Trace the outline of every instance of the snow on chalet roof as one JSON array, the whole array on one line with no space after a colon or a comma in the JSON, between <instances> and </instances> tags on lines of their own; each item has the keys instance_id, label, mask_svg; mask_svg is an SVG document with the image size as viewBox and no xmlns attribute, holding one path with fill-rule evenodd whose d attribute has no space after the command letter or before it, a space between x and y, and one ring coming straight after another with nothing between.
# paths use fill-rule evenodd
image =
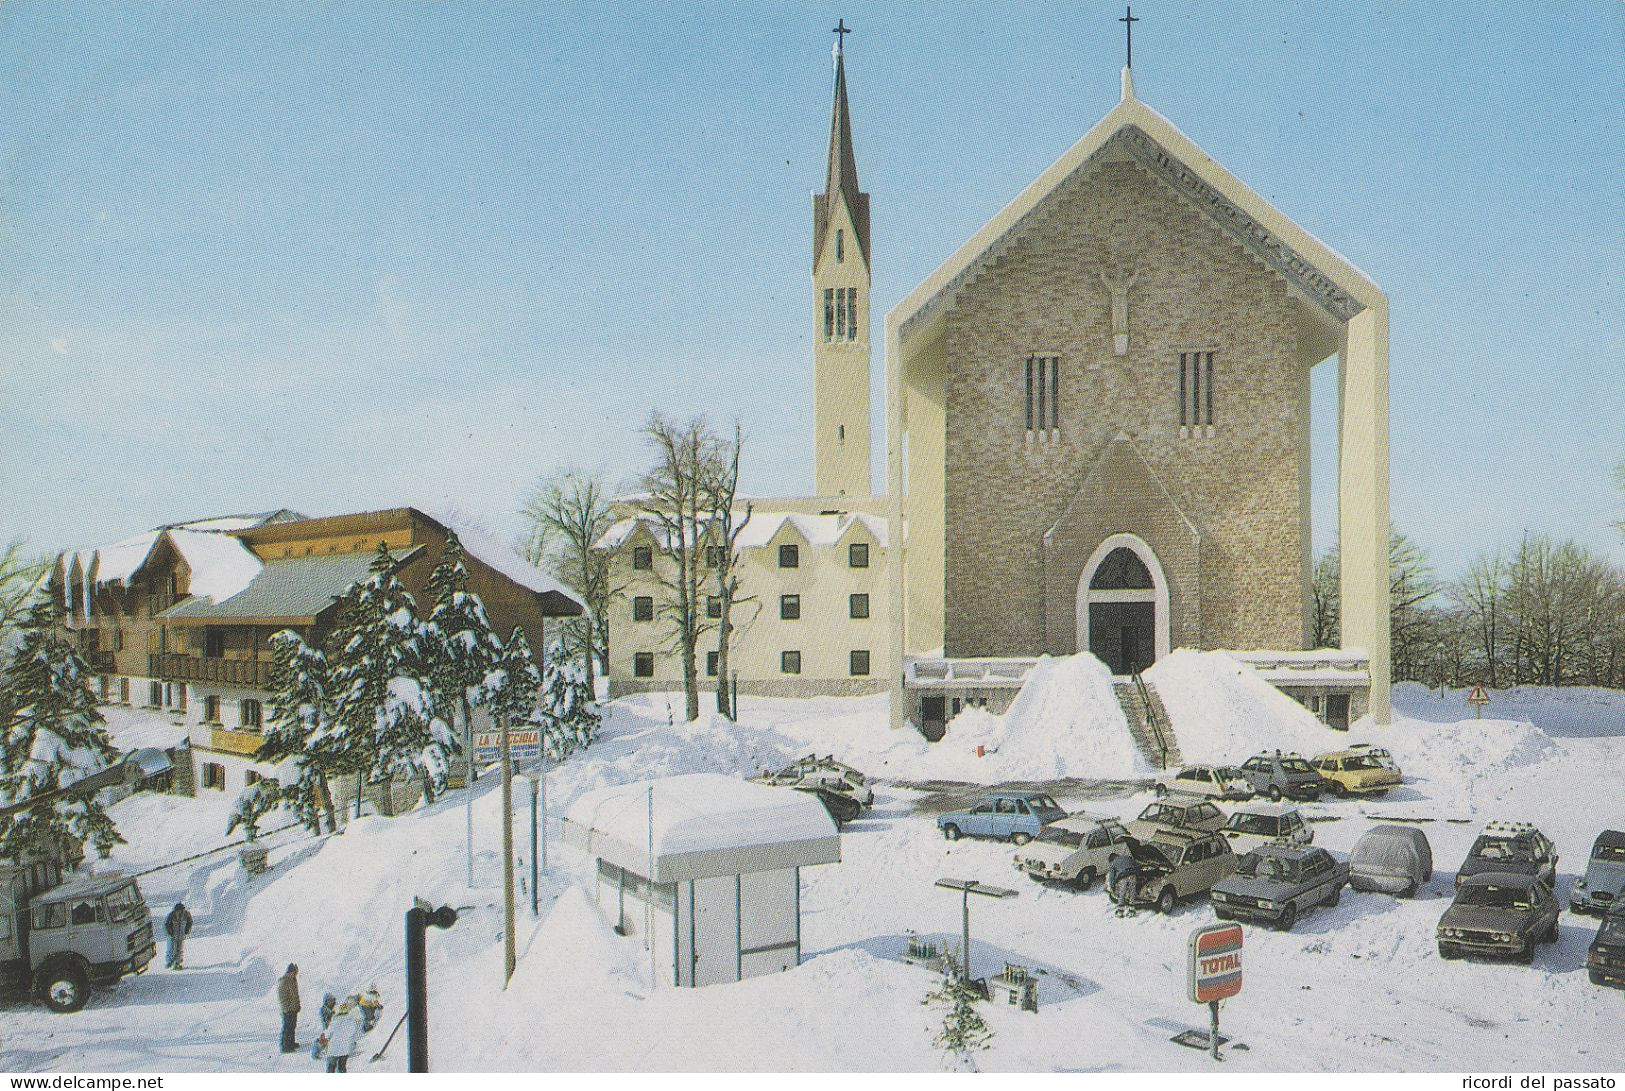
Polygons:
<instances>
[{"instance_id":1,"label":"snow on chalet roof","mask_svg":"<svg viewBox=\"0 0 1625 1091\"><path fill-rule=\"evenodd\" d=\"M777 511L754 511L736 538L739 549L765 548L788 522L813 547L826 547L838 544L854 526L861 524L882 549L887 545L887 524L883 518L862 513L817 514ZM599 539L594 548L612 550L620 548L628 542L641 524L658 543L664 543L664 531L653 519L641 516L617 521Z\"/></svg>"},{"instance_id":2,"label":"snow on chalet roof","mask_svg":"<svg viewBox=\"0 0 1625 1091\"><path fill-rule=\"evenodd\" d=\"M432 518L457 535L466 555L479 561L522 587L539 594L557 594L585 611L585 605L578 596L544 571L522 558L510 547L482 528L442 514L435 514Z\"/></svg>"},{"instance_id":3,"label":"snow on chalet roof","mask_svg":"<svg viewBox=\"0 0 1625 1091\"><path fill-rule=\"evenodd\" d=\"M757 784L715 773L697 773L598 789L579 797L568 811L564 823L566 841L609 862L663 882L718 876L840 861L839 833L828 812L815 796L792 789Z\"/></svg>"},{"instance_id":4,"label":"snow on chalet roof","mask_svg":"<svg viewBox=\"0 0 1625 1091\"><path fill-rule=\"evenodd\" d=\"M292 619L313 618L331 606L352 584L367 577L375 554L365 551L309 556L267 560L246 586L231 596L212 600L195 593L158 616L165 621L225 621L235 619ZM391 557L399 564L424 547L414 546L391 551Z\"/></svg>"},{"instance_id":5,"label":"snow on chalet roof","mask_svg":"<svg viewBox=\"0 0 1625 1091\"><path fill-rule=\"evenodd\" d=\"M160 531L147 531L99 548L79 551L77 558L88 579L94 566L93 582L97 584L127 580L145 563L160 535Z\"/></svg>"},{"instance_id":6,"label":"snow on chalet roof","mask_svg":"<svg viewBox=\"0 0 1625 1091\"><path fill-rule=\"evenodd\" d=\"M267 524L303 520L307 517L288 509L278 509L273 511L247 514L223 516L166 525L160 529L170 530L179 529L203 531L233 532L256 528Z\"/></svg>"},{"instance_id":7,"label":"snow on chalet roof","mask_svg":"<svg viewBox=\"0 0 1625 1091\"><path fill-rule=\"evenodd\" d=\"M190 569L189 591L191 595L218 602L230 598L247 588L263 568L262 562L238 539L226 534L204 531L175 529L163 532Z\"/></svg>"}]
</instances>

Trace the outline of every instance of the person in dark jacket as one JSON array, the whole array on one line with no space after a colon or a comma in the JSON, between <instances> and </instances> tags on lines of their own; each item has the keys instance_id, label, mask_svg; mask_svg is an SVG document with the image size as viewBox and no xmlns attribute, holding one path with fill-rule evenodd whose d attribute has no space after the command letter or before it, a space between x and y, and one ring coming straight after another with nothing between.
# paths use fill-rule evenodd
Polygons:
<instances>
[{"instance_id":1,"label":"person in dark jacket","mask_svg":"<svg viewBox=\"0 0 1625 1091\"><path fill-rule=\"evenodd\" d=\"M282 1053L291 1053L300 1048L295 1039L296 1024L300 1006L297 965L289 963L285 974L277 981L277 996L282 1019L280 1046Z\"/></svg>"},{"instance_id":2,"label":"person in dark jacket","mask_svg":"<svg viewBox=\"0 0 1625 1091\"><path fill-rule=\"evenodd\" d=\"M165 931L167 938L166 966L173 970L182 970L184 941L192 928L192 916L182 902L177 902L168 915L165 922Z\"/></svg>"}]
</instances>

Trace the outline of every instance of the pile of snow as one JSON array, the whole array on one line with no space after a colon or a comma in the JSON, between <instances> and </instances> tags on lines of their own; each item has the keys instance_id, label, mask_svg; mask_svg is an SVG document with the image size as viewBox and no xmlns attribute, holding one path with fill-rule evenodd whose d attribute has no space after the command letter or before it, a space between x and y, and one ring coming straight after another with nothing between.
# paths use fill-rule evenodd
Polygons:
<instances>
[{"instance_id":1,"label":"pile of snow","mask_svg":"<svg viewBox=\"0 0 1625 1091\"><path fill-rule=\"evenodd\" d=\"M1110 778L1148 775L1152 770L1135 745L1114 690L1109 669L1092 654L1082 653L1070 656L1040 659L1002 720L1003 732L996 744L996 763L1005 768L1004 776L1038 779L1071 776Z\"/></svg>"},{"instance_id":2,"label":"pile of snow","mask_svg":"<svg viewBox=\"0 0 1625 1091\"><path fill-rule=\"evenodd\" d=\"M1363 740L1330 729L1304 707L1263 679L1255 670L1226 653L1178 649L1159 661L1144 674L1165 707L1184 762L1238 764L1260 751L1280 749L1308 756Z\"/></svg>"},{"instance_id":3,"label":"pile of snow","mask_svg":"<svg viewBox=\"0 0 1625 1091\"><path fill-rule=\"evenodd\" d=\"M1562 756L1562 747L1543 731L1529 722L1491 719L1462 721L1446 724L1412 719L1397 715L1392 731L1380 736L1410 780L1431 799L1454 808L1473 810L1502 798L1515 776Z\"/></svg>"}]
</instances>

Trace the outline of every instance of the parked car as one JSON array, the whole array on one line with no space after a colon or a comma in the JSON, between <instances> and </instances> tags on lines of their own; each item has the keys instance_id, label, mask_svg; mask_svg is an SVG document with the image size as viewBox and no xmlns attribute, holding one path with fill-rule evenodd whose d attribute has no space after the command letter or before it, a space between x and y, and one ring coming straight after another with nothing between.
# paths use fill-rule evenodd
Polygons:
<instances>
[{"instance_id":1,"label":"parked car","mask_svg":"<svg viewBox=\"0 0 1625 1091\"><path fill-rule=\"evenodd\" d=\"M1526 963L1531 962L1537 944L1557 941L1560 906L1545 879L1533 874L1485 871L1468 876L1459 883L1453 903L1440 920L1435 933L1440 955L1448 960L1470 954L1513 958Z\"/></svg>"},{"instance_id":2,"label":"parked car","mask_svg":"<svg viewBox=\"0 0 1625 1091\"><path fill-rule=\"evenodd\" d=\"M1613 907L1625 901L1625 832L1605 829L1595 840L1585 874L1574 883L1570 893L1570 910L1577 913L1604 915Z\"/></svg>"},{"instance_id":3,"label":"parked car","mask_svg":"<svg viewBox=\"0 0 1625 1091\"><path fill-rule=\"evenodd\" d=\"M1159 779L1154 790L1160 799L1172 793L1226 800L1246 800L1254 794L1246 777L1240 770L1232 766L1195 765L1186 767L1174 773L1163 774Z\"/></svg>"},{"instance_id":4,"label":"parked car","mask_svg":"<svg viewBox=\"0 0 1625 1091\"><path fill-rule=\"evenodd\" d=\"M1390 763L1385 763L1376 750L1368 747L1356 747L1317 755L1309 764L1325 782L1327 791L1339 798L1352 796L1373 797L1381 796L1403 781L1402 773Z\"/></svg>"},{"instance_id":5,"label":"parked car","mask_svg":"<svg viewBox=\"0 0 1625 1091\"><path fill-rule=\"evenodd\" d=\"M1109 893L1112 900L1121 906L1154 906L1159 912L1170 913L1178 900L1211 890L1213 885L1236 871L1237 858L1224 837L1216 833L1186 829L1158 828L1149 838L1129 840L1130 861Z\"/></svg>"},{"instance_id":6,"label":"parked car","mask_svg":"<svg viewBox=\"0 0 1625 1091\"><path fill-rule=\"evenodd\" d=\"M1492 822L1487 825L1474 843L1456 876L1456 885L1460 887L1469 876L1488 872L1528 874L1541 878L1549 889L1555 888L1558 855L1555 846L1532 824L1524 822Z\"/></svg>"},{"instance_id":7,"label":"parked car","mask_svg":"<svg viewBox=\"0 0 1625 1091\"><path fill-rule=\"evenodd\" d=\"M1302 757L1296 754L1288 754L1277 750L1271 753L1259 754L1245 762L1241 768L1255 793L1268 796L1274 803L1286 798L1302 801L1313 801L1319 798L1324 787L1322 779Z\"/></svg>"},{"instance_id":8,"label":"parked car","mask_svg":"<svg viewBox=\"0 0 1625 1091\"><path fill-rule=\"evenodd\" d=\"M1182 829L1216 833L1225 826L1225 817L1218 807L1208 801L1187 797L1169 797L1149 804L1127 827L1130 835L1143 841L1160 829Z\"/></svg>"},{"instance_id":9,"label":"parked car","mask_svg":"<svg viewBox=\"0 0 1625 1091\"><path fill-rule=\"evenodd\" d=\"M1255 804L1234 810L1221 831L1231 843L1233 850L1243 852L1268 842L1277 841L1307 845L1313 842L1313 831L1297 809L1279 804Z\"/></svg>"},{"instance_id":10,"label":"parked car","mask_svg":"<svg viewBox=\"0 0 1625 1091\"><path fill-rule=\"evenodd\" d=\"M1431 848L1424 832L1416 827L1392 824L1381 824L1371 828L1357 840L1350 857L1350 884L1356 891L1378 891L1409 898L1432 877L1433 867Z\"/></svg>"},{"instance_id":11,"label":"parked car","mask_svg":"<svg viewBox=\"0 0 1625 1091\"><path fill-rule=\"evenodd\" d=\"M969 809L938 815L937 824L947 840L957 840L961 835L1007 839L1019 845L1027 843L1047 824L1063 818L1067 815L1048 794L1036 791L987 792Z\"/></svg>"},{"instance_id":12,"label":"parked car","mask_svg":"<svg viewBox=\"0 0 1625 1091\"><path fill-rule=\"evenodd\" d=\"M1128 853L1129 834L1117 819L1084 813L1070 815L1046 826L1014 856L1014 866L1036 880L1052 880L1073 883L1083 889L1089 887L1097 876L1104 876L1113 858Z\"/></svg>"},{"instance_id":13,"label":"parked car","mask_svg":"<svg viewBox=\"0 0 1625 1091\"><path fill-rule=\"evenodd\" d=\"M873 790L866 785L864 775L855 769L837 761L832 757L820 758L810 755L775 772L752 778L753 782L786 787L812 794L819 798L835 821L839 824L854 820L873 804Z\"/></svg>"},{"instance_id":14,"label":"parked car","mask_svg":"<svg viewBox=\"0 0 1625 1091\"><path fill-rule=\"evenodd\" d=\"M1348 880L1348 865L1321 848L1275 842L1258 847L1240 858L1236 872L1214 885L1210 898L1217 917L1224 920L1265 921L1283 930L1290 930L1303 912L1322 904L1336 905Z\"/></svg>"},{"instance_id":15,"label":"parked car","mask_svg":"<svg viewBox=\"0 0 1625 1091\"><path fill-rule=\"evenodd\" d=\"M1599 985L1609 985L1625 988L1625 902L1617 902L1604 915L1594 939L1588 950L1587 963L1590 982Z\"/></svg>"}]
</instances>

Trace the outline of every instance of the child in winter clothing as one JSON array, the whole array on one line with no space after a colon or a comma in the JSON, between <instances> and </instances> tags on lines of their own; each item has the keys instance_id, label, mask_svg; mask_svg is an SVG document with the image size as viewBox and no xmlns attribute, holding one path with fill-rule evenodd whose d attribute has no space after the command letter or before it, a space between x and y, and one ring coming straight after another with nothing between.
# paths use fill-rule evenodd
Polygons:
<instances>
[{"instance_id":1,"label":"child in winter clothing","mask_svg":"<svg viewBox=\"0 0 1625 1091\"><path fill-rule=\"evenodd\" d=\"M359 996L353 994L337 1005L330 1024L317 1041L313 1054L318 1056L324 1050L327 1058L326 1073L346 1073L349 1058L356 1050L360 1038L365 1032Z\"/></svg>"}]
</instances>

